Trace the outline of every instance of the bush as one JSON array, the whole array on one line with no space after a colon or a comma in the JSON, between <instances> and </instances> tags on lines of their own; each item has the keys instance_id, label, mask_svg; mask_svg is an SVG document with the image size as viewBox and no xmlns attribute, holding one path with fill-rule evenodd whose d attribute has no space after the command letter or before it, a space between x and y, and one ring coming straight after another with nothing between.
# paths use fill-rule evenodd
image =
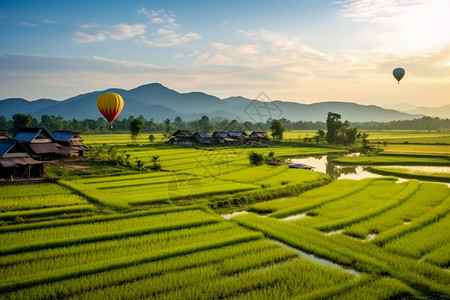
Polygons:
<instances>
[{"instance_id":1,"label":"bush","mask_svg":"<svg viewBox=\"0 0 450 300\"><path fill-rule=\"evenodd\" d=\"M249 153L248 156L250 163L250 164L255 165L261 165L263 164L265 160L263 154L257 153L252 151L252 152Z\"/></svg>"}]
</instances>

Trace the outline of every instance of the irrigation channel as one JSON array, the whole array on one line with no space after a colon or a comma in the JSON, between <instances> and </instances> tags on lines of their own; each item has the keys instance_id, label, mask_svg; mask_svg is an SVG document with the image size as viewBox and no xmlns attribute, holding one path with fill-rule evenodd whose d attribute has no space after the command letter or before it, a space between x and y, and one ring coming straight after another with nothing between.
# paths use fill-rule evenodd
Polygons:
<instances>
[{"instance_id":1,"label":"irrigation channel","mask_svg":"<svg viewBox=\"0 0 450 300\"><path fill-rule=\"evenodd\" d=\"M337 165L331 161L344 155L325 155L323 156L314 156L290 159L290 162L297 164L304 164L313 167L315 171L325 173L334 179L348 179L359 180L374 177L381 177L381 175L369 172L369 166L357 165ZM450 172L450 167L434 166L397 166L389 165L390 168L407 168L411 170L426 172ZM357 156L361 153L351 153L346 156ZM446 184L450 187L450 183L441 182L437 182ZM408 180L408 179L399 177L400 180ZM380 168L384 166L376 166Z\"/></svg>"}]
</instances>

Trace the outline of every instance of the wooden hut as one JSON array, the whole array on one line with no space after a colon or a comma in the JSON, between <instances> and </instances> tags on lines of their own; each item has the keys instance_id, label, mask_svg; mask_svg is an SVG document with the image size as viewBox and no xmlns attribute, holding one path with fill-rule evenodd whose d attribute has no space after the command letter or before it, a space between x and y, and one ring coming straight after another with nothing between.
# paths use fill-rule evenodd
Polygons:
<instances>
[{"instance_id":1,"label":"wooden hut","mask_svg":"<svg viewBox=\"0 0 450 300\"><path fill-rule=\"evenodd\" d=\"M192 145L195 141L195 139L194 134L193 134L188 130L178 130L170 136L172 136L172 137L168 142L168 143L178 145Z\"/></svg>"},{"instance_id":2,"label":"wooden hut","mask_svg":"<svg viewBox=\"0 0 450 300\"><path fill-rule=\"evenodd\" d=\"M226 144L234 141L234 139L231 139L229 133L227 132L214 132L212 135L214 139L216 144Z\"/></svg>"},{"instance_id":3,"label":"wooden hut","mask_svg":"<svg viewBox=\"0 0 450 300\"><path fill-rule=\"evenodd\" d=\"M206 145L210 145L214 143L215 139L214 138L211 134L210 132L196 132L194 135L194 137L197 143Z\"/></svg>"},{"instance_id":4,"label":"wooden hut","mask_svg":"<svg viewBox=\"0 0 450 300\"><path fill-rule=\"evenodd\" d=\"M267 144L268 140L268 139L264 132L258 131L253 131L249 136L249 140L254 143L261 144Z\"/></svg>"},{"instance_id":5,"label":"wooden hut","mask_svg":"<svg viewBox=\"0 0 450 300\"><path fill-rule=\"evenodd\" d=\"M12 179L15 178L24 178L28 179L33 178L41 178L44 174L43 162L35 160L27 149L19 141L2 139L0 141L0 178Z\"/></svg>"},{"instance_id":6,"label":"wooden hut","mask_svg":"<svg viewBox=\"0 0 450 300\"><path fill-rule=\"evenodd\" d=\"M59 146L52 137L45 129L41 128L22 128L13 138L13 139L21 142L27 149L31 154L38 157L41 161L54 159L65 156L69 156L69 151L59 149L58 146Z\"/></svg>"},{"instance_id":7,"label":"wooden hut","mask_svg":"<svg viewBox=\"0 0 450 300\"><path fill-rule=\"evenodd\" d=\"M54 131L51 135L55 142L61 146L60 149L64 149L69 152L71 157L82 157L85 151L92 151L94 150L89 148L83 143L83 139L79 135L79 133L70 131Z\"/></svg>"},{"instance_id":8,"label":"wooden hut","mask_svg":"<svg viewBox=\"0 0 450 300\"><path fill-rule=\"evenodd\" d=\"M234 140L233 144L245 144L248 142L249 138L247 134L245 132L241 131L237 132L238 131L230 131L229 133L230 139Z\"/></svg>"}]
</instances>

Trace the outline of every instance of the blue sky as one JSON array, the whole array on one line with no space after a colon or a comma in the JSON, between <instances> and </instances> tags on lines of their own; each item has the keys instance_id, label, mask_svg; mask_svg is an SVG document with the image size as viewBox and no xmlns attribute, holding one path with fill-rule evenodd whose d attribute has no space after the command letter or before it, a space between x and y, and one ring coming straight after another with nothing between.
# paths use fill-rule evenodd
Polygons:
<instances>
[{"instance_id":1,"label":"blue sky","mask_svg":"<svg viewBox=\"0 0 450 300\"><path fill-rule=\"evenodd\" d=\"M23 1L8 1L0 0L0 98L19 97L28 99L49 98L60 100L82 93L114 87L128 89L155 81L180 92L201 91L224 98L237 95L253 98L263 91L272 99L309 103L332 100L386 106L398 103L406 103L414 105L437 106L450 104L450 0L423 0L259 1ZM392 69L400 66L406 69L405 77L399 86L392 76Z\"/></svg>"}]
</instances>

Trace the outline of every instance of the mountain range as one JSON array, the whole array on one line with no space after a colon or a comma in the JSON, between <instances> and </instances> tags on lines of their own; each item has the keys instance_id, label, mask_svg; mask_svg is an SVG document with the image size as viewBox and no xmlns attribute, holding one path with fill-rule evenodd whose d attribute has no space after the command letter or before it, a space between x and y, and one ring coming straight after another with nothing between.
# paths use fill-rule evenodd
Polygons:
<instances>
[{"instance_id":1,"label":"mountain range","mask_svg":"<svg viewBox=\"0 0 450 300\"><path fill-rule=\"evenodd\" d=\"M273 101L266 101L267 97L263 93L255 99L250 99L242 97L232 97L223 99L200 92L180 93L157 83L151 83L128 90L115 88L83 94L61 101L49 99L42 99L31 101L19 98L12 98L0 100L0 114L9 119L16 113L29 114L38 119L43 115L50 115L61 116L68 120L75 118L80 120L87 119L96 119L102 116L96 106L96 100L99 95L106 92L114 92L120 94L124 100L124 108L119 118L137 117L142 115L147 119L152 119L159 122L166 119L173 119L178 116L187 121L201 118L204 114L211 118L218 117L232 119L237 119L241 121L264 122L269 118L276 119L284 118L294 121L325 121L329 111L341 114L343 120L354 122L376 121L381 122L419 118L430 112L423 109L414 114L388 109L373 105L364 105L348 102L329 101L310 104L304 104L277 100Z\"/></svg>"}]
</instances>

